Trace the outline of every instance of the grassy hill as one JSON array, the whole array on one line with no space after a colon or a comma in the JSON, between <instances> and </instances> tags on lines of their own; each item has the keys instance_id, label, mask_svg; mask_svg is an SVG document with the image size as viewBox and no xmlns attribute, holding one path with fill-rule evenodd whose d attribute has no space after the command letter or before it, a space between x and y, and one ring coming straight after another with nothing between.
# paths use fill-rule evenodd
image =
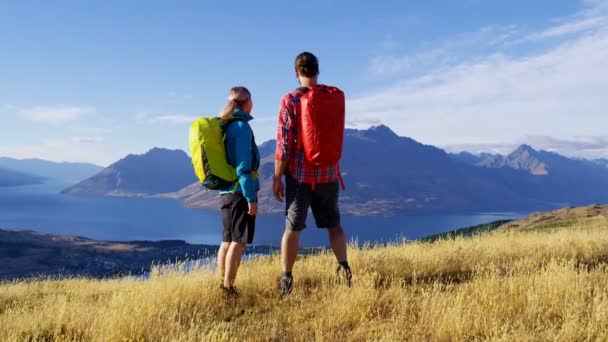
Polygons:
<instances>
[{"instance_id":1,"label":"grassy hill","mask_svg":"<svg viewBox=\"0 0 608 342\"><path fill-rule=\"evenodd\" d=\"M383 247L350 248L350 259L354 272L354 286L349 289L339 283L334 274L335 262L330 254L323 254L303 258L296 264L294 293L284 301L277 296L278 257L267 257L244 264L237 281L242 296L235 301L226 300L218 288L218 279L208 270L184 274L178 271L142 281L133 279L99 280L82 279L33 281L0 284L0 340L82 340L105 341L139 340L146 341L253 340L473 340L487 339L510 341L541 340L608 340L608 206L595 206L541 214L520 221L506 223L492 231L472 236ZM549 225L539 226L538 222L551 221Z\"/></svg>"}]
</instances>

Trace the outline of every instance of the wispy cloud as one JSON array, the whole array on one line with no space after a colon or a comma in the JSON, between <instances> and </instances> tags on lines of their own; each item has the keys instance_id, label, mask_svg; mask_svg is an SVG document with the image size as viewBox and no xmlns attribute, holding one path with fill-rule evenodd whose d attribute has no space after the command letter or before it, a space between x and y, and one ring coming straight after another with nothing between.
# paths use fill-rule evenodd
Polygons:
<instances>
[{"instance_id":1,"label":"wispy cloud","mask_svg":"<svg viewBox=\"0 0 608 342\"><path fill-rule=\"evenodd\" d=\"M188 93L177 92L175 91L171 91L167 94L170 98L179 99L183 99L185 100L190 99L192 98L192 94Z\"/></svg>"},{"instance_id":2,"label":"wispy cloud","mask_svg":"<svg viewBox=\"0 0 608 342\"><path fill-rule=\"evenodd\" d=\"M555 44L540 44L526 53L494 50L481 56L471 55L456 63L441 63L420 75L401 77L382 89L352 98L349 102L349 124L354 127L363 126L371 119L376 119L392 127L400 134L411 136L424 142L442 146L464 144L495 144L494 149L520 141L522 136L551 136L568 137L588 135L602 136L608 124L605 93L608 88L608 23L605 19L591 21L586 25L573 24L581 22L582 14L536 33L548 36L569 31L577 31L576 35L568 35ZM510 33L506 31L502 42L510 42L536 34L512 27ZM582 30L584 26L590 27L592 23L595 28ZM478 37L486 36L481 32Z\"/></svg>"},{"instance_id":3,"label":"wispy cloud","mask_svg":"<svg viewBox=\"0 0 608 342\"><path fill-rule=\"evenodd\" d=\"M471 58L477 55L481 55L490 50L496 50L496 47L506 46L516 40L521 33L522 28L516 25L508 25L504 26L487 26L475 32L463 33L438 42L424 44L420 47L406 53L399 54L386 48L381 53L373 57L369 67L373 75L380 77L392 77L404 75L411 73L415 74L432 68L436 69L458 64L467 58ZM385 40L380 44L385 46ZM393 39L397 48L397 41Z\"/></svg>"},{"instance_id":4,"label":"wispy cloud","mask_svg":"<svg viewBox=\"0 0 608 342\"><path fill-rule=\"evenodd\" d=\"M102 137L91 137L82 136L78 137L72 137L72 141L75 143L82 144L100 144L104 142L106 140Z\"/></svg>"},{"instance_id":5,"label":"wispy cloud","mask_svg":"<svg viewBox=\"0 0 608 342\"><path fill-rule=\"evenodd\" d=\"M608 12L608 1L604 0L583 0L583 3L588 7L584 13L588 15L607 14Z\"/></svg>"},{"instance_id":6,"label":"wispy cloud","mask_svg":"<svg viewBox=\"0 0 608 342\"><path fill-rule=\"evenodd\" d=\"M371 64L371 68L374 74L382 76L393 74L401 72L410 68L412 65L411 57L407 56L377 56L373 58Z\"/></svg>"},{"instance_id":7,"label":"wispy cloud","mask_svg":"<svg viewBox=\"0 0 608 342\"><path fill-rule=\"evenodd\" d=\"M521 143L503 143L481 142L479 143L467 143L451 144L440 147L449 152L456 153L466 151L474 154L487 153L506 155L515 150Z\"/></svg>"},{"instance_id":8,"label":"wispy cloud","mask_svg":"<svg viewBox=\"0 0 608 342\"><path fill-rule=\"evenodd\" d=\"M348 119L347 121L347 125L355 127L364 126L371 126L381 124L382 122L379 118L373 117L355 117L357 118Z\"/></svg>"},{"instance_id":9,"label":"wispy cloud","mask_svg":"<svg viewBox=\"0 0 608 342\"><path fill-rule=\"evenodd\" d=\"M548 151L555 152L569 156L575 156L587 158L595 158L608 157L608 136L592 136L574 137L570 139L555 138L555 137L539 135L527 136L526 140L529 145Z\"/></svg>"},{"instance_id":10,"label":"wispy cloud","mask_svg":"<svg viewBox=\"0 0 608 342\"><path fill-rule=\"evenodd\" d=\"M17 111L18 109L19 108L13 105L7 104L2 104L4 105L0 105L0 111L6 112L13 111Z\"/></svg>"},{"instance_id":11,"label":"wispy cloud","mask_svg":"<svg viewBox=\"0 0 608 342\"><path fill-rule=\"evenodd\" d=\"M167 93L168 100L167 101L168 104L176 104L186 102L192 99L193 95L191 93L172 91L171 91Z\"/></svg>"},{"instance_id":12,"label":"wispy cloud","mask_svg":"<svg viewBox=\"0 0 608 342\"><path fill-rule=\"evenodd\" d=\"M391 34L387 34L381 42L379 47L383 50L392 50L398 48L400 45L399 41L396 40Z\"/></svg>"},{"instance_id":13,"label":"wispy cloud","mask_svg":"<svg viewBox=\"0 0 608 342\"><path fill-rule=\"evenodd\" d=\"M170 114L152 115L140 112L136 114L136 121L140 124L157 124L161 123L178 124L182 124L191 123L199 117L194 115L178 114Z\"/></svg>"},{"instance_id":14,"label":"wispy cloud","mask_svg":"<svg viewBox=\"0 0 608 342\"><path fill-rule=\"evenodd\" d=\"M608 148L608 136L591 136L575 137L571 139L565 139L548 136L538 135L532 135L525 138L528 142L535 144L549 150L558 150L562 148L567 148L579 150L583 150L603 148Z\"/></svg>"},{"instance_id":15,"label":"wispy cloud","mask_svg":"<svg viewBox=\"0 0 608 342\"><path fill-rule=\"evenodd\" d=\"M48 124L61 124L76 121L86 116L90 116L96 114L96 109L92 107L62 106L45 107L42 106L23 109L19 110L23 116L29 120L36 122Z\"/></svg>"},{"instance_id":16,"label":"wispy cloud","mask_svg":"<svg viewBox=\"0 0 608 342\"><path fill-rule=\"evenodd\" d=\"M594 17L585 17L570 22L566 22L560 25L549 28L541 32L531 34L523 40L525 41L537 41L550 38L556 38L585 32L605 27L607 18L600 16L596 16Z\"/></svg>"}]
</instances>

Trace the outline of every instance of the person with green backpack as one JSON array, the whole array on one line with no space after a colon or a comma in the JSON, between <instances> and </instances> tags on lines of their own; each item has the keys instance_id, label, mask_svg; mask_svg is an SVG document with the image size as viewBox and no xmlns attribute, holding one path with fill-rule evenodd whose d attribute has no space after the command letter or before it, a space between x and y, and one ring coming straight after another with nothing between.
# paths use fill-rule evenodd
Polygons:
<instances>
[{"instance_id":1,"label":"person with green backpack","mask_svg":"<svg viewBox=\"0 0 608 342\"><path fill-rule=\"evenodd\" d=\"M220 190L223 227L223 241L218 252L218 273L222 278L221 288L231 297L238 295L234 284L245 246L253 242L256 216L258 212L257 193L260 188L258 173L260 157L253 132L248 122L254 118L250 115L253 107L251 94L246 87L234 87L229 92L228 101L219 118L202 118L195 121L190 128L190 144L193 166L200 181L209 190Z\"/></svg>"}]
</instances>

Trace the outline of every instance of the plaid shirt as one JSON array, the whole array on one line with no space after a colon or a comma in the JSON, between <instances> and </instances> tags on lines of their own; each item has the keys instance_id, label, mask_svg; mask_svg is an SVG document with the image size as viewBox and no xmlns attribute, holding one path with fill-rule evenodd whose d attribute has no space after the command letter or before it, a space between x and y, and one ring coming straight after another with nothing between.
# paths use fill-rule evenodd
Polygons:
<instances>
[{"instance_id":1,"label":"plaid shirt","mask_svg":"<svg viewBox=\"0 0 608 342\"><path fill-rule=\"evenodd\" d=\"M301 114L300 97L301 93L297 90L285 95L282 100L280 106L278 122L277 139L277 144L275 156L275 160L288 161L287 173L299 183L314 184L321 184L333 182L339 180L339 163L326 166L316 166L307 161L303 149L299 147L297 142L298 136L298 121Z\"/></svg>"}]
</instances>

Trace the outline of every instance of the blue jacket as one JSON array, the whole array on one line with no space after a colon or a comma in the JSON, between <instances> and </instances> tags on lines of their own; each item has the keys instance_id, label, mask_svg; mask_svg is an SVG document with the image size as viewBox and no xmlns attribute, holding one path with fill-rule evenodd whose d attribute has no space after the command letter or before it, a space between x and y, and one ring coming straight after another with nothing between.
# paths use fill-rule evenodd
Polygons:
<instances>
[{"instance_id":1,"label":"blue jacket","mask_svg":"<svg viewBox=\"0 0 608 342\"><path fill-rule=\"evenodd\" d=\"M260 164L260 157L259 153L252 130L248 122L252 120L252 116L242 111L237 109L233 115L242 119L233 121L227 125L225 130L226 138L225 143L228 162L235 167L238 180L236 187L236 192L242 193L249 203L257 202L257 193L260 188L260 183L257 174ZM220 192L222 195L234 192L234 185Z\"/></svg>"}]
</instances>

